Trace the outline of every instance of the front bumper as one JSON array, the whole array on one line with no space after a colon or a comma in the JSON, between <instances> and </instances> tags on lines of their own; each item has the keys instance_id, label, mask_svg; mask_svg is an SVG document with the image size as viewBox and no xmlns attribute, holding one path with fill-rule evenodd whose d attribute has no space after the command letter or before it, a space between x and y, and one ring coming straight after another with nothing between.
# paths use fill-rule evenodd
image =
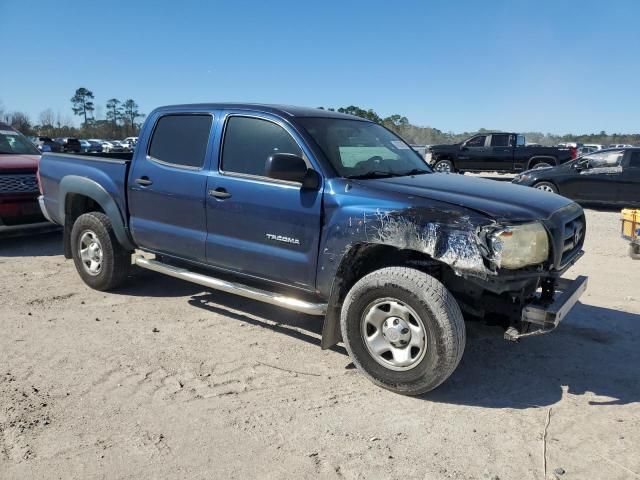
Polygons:
<instances>
[{"instance_id":1,"label":"front bumper","mask_svg":"<svg viewBox=\"0 0 640 480\"><path fill-rule=\"evenodd\" d=\"M38 198L38 203L41 211L43 215L48 221L48 222L55 223L52 219L47 210L46 207L44 200L44 196L42 195L41 194Z\"/></svg>"},{"instance_id":2,"label":"front bumper","mask_svg":"<svg viewBox=\"0 0 640 480\"><path fill-rule=\"evenodd\" d=\"M587 287L588 278L585 276L578 276L575 280L563 279L559 279L556 284L554 298L550 301L545 301L539 297L535 299L524 307L522 311L521 322L523 326L531 327L529 331L520 332L514 327L509 327L505 333L505 339L515 341L520 338L548 333L557 327L559 323L563 320L578 301L580 297L585 291Z\"/></svg>"}]
</instances>

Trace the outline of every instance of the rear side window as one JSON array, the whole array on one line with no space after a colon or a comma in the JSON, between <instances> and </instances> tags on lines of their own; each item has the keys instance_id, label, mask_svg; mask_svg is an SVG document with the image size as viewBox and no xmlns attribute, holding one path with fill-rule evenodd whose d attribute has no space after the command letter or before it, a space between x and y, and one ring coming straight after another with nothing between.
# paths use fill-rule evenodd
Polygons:
<instances>
[{"instance_id":1,"label":"rear side window","mask_svg":"<svg viewBox=\"0 0 640 480\"><path fill-rule=\"evenodd\" d=\"M202 168L204 164L212 121L212 115L167 115L160 118L157 123L149 146L149 155L155 159L171 164L180 166Z\"/></svg>"},{"instance_id":2,"label":"rear side window","mask_svg":"<svg viewBox=\"0 0 640 480\"><path fill-rule=\"evenodd\" d=\"M262 119L238 116L229 118L226 125L222 157L222 171L262 176L266 176L265 164L269 156L278 153L288 153L303 156L302 151L288 132L280 126L272 122Z\"/></svg>"},{"instance_id":3,"label":"rear side window","mask_svg":"<svg viewBox=\"0 0 640 480\"><path fill-rule=\"evenodd\" d=\"M640 168L640 152L632 152L629 162L629 167Z\"/></svg>"},{"instance_id":4,"label":"rear side window","mask_svg":"<svg viewBox=\"0 0 640 480\"><path fill-rule=\"evenodd\" d=\"M491 137L491 146L494 147L506 147L510 146L510 136L512 135L506 134L493 134Z\"/></svg>"}]
</instances>

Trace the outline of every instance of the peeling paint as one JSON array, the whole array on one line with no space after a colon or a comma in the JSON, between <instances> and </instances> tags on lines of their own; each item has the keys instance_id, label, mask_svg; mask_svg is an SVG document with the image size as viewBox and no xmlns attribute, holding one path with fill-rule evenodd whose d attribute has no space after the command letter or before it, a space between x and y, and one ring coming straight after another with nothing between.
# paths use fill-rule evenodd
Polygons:
<instances>
[{"instance_id":1,"label":"peeling paint","mask_svg":"<svg viewBox=\"0 0 640 480\"><path fill-rule=\"evenodd\" d=\"M401 249L408 249L421 252L452 267L455 273L485 277L496 273L487 267L479 245L479 240L476 230L467 217L460 217L447 223L435 222L420 223L414 218L408 217L399 212L378 212L372 227L367 233L368 241L394 246ZM495 266L499 265L499 258L495 257L490 259Z\"/></svg>"}]
</instances>

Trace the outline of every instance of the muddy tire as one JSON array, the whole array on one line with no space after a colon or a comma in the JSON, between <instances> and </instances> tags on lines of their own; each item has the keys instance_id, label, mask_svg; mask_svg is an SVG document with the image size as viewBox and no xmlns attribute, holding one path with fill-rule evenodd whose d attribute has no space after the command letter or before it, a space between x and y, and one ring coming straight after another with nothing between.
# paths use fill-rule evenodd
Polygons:
<instances>
[{"instance_id":1,"label":"muddy tire","mask_svg":"<svg viewBox=\"0 0 640 480\"><path fill-rule=\"evenodd\" d=\"M640 260L640 244L630 244L628 253L631 258L635 260Z\"/></svg>"},{"instance_id":2,"label":"muddy tire","mask_svg":"<svg viewBox=\"0 0 640 480\"><path fill-rule=\"evenodd\" d=\"M102 291L110 290L122 284L127 277L131 266L131 252L127 250L119 243L114 234L110 220L105 214L98 212L90 212L79 216L74 223L71 233L71 246L74 263L81 278L91 288Z\"/></svg>"},{"instance_id":3,"label":"muddy tire","mask_svg":"<svg viewBox=\"0 0 640 480\"><path fill-rule=\"evenodd\" d=\"M464 321L459 307L451 293L436 278L415 269L400 267L391 267L375 271L360 279L349 291L343 303L341 314L341 324L342 338L355 366L377 385L400 394L418 395L436 388L450 376L458 365L463 354L466 338Z\"/></svg>"}]
</instances>

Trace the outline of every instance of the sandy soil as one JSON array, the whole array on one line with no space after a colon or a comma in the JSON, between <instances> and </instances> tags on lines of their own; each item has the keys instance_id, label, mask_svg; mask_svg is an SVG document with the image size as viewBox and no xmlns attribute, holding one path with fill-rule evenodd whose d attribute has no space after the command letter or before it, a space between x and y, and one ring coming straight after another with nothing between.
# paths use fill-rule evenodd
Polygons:
<instances>
[{"instance_id":1,"label":"sandy soil","mask_svg":"<svg viewBox=\"0 0 640 480\"><path fill-rule=\"evenodd\" d=\"M267 478L543 479L543 445L546 437L547 477L573 479L627 479L640 478L640 262L631 262L619 234L618 212L589 211L586 254L568 275L588 274L591 282L582 302L554 333L513 344L504 341L498 328L468 323L468 346L460 366L447 383L422 398L402 397L375 387L354 369L342 346L326 352L319 349L319 319L286 312L149 272L138 273L126 287L109 295L90 290L81 282L71 262L62 259L60 234L0 241L0 479L51 478L191 478Z\"/></svg>"}]
</instances>

